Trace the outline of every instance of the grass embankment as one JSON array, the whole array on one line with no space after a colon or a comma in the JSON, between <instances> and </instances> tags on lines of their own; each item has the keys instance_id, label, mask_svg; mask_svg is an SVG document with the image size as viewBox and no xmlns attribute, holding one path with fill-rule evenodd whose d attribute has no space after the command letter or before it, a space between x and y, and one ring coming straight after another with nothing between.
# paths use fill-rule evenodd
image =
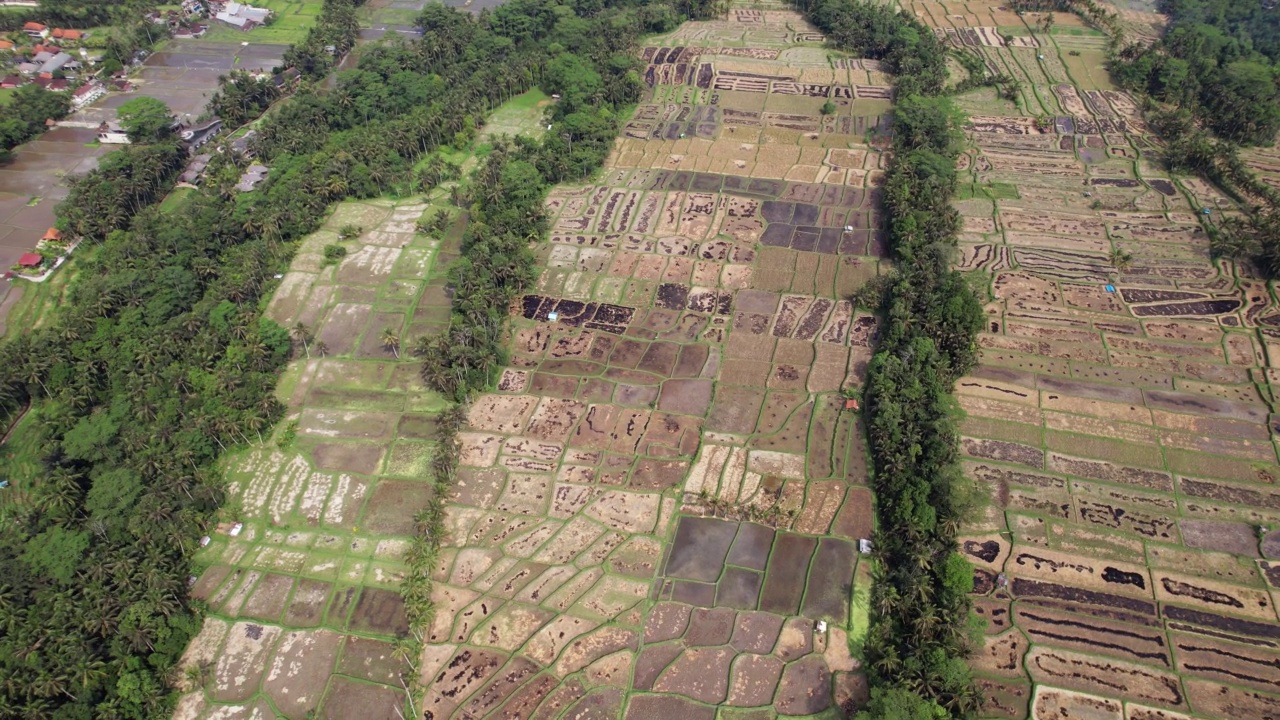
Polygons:
<instances>
[{"instance_id":1,"label":"grass embankment","mask_svg":"<svg viewBox=\"0 0 1280 720\"><path fill-rule=\"evenodd\" d=\"M10 291L22 293L19 299L13 304L5 318L4 340L10 340L20 335L45 326L56 314L56 309L64 303L67 291L77 276L79 266L83 264L85 256L93 254L95 247L80 247L67 258L61 267L42 283L19 281Z\"/></svg>"},{"instance_id":2,"label":"grass embankment","mask_svg":"<svg viewBox=\"0 0 1280 720\"><path fill-rule=\"evenodd\" d=\"M817 0L800 6L836 46L857 56L881 59L895 76L897 95L893 132L893 158L887 172L884 208L895 271L884 279L878 305L884 329L869 367L865 395L878 527L870 625L864 650L873 694L867 713L873 717L967 717L977 710L981 702L965 659L971 652L969 593L972 589L972 569L956 549L956 536L970 496L958 464L957 409L950 395L954 383L976 360L975 337L982 323L981 304L960 274L949 266L961 222L950 202L957 189L955 164L962 146L961 117L944 94L947 52L945 46L919 21L894 9L860 0Z\"/></svg>"}]
</instances>

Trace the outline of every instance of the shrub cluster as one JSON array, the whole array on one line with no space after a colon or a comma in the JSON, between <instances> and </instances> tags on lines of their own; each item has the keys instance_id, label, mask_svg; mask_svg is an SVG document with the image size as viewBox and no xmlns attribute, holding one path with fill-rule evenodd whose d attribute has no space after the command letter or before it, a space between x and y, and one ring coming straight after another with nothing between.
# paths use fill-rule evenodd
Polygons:
<instances>
[{"instance_id":1,"label":"shrub cluster","mask_svg":"<svg viewBox=\"0 0 1280 720\"><path fill-rule=\"evenodd\" d=\"M0 120L0 162L6 161L14 148L45 131L47 119L60 120L69 113L71 104L69 93L50 91L33 83L18 88L4 107L3 116Z\"/></svg>"}]
</instances>

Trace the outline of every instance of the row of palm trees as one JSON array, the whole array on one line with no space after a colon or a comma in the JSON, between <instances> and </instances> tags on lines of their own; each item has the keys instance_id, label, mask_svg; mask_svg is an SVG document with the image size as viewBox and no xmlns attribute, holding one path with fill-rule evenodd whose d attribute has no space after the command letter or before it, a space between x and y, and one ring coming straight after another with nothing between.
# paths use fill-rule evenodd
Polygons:
<instances>
[{"instance_id":1,"label":"row of palm trees","mask_svg":"<svg viewBox=\"0 0 1280 720\"><path fill-rule=\"evenodd\" d=\"M958 441L950 396L952 384L976 362L975 338L983 323L982 304L950 262L961 222L950 202L958 185L955 164L962 146L961 115L943 93L947 53L929 29L912 16L858 0L800 0L816 24L843 48L865 56L886 58L898 74L892 157L887 173L884 204L891 254L897 271L866 295L878 303L884 324L867 375L864 400L879 532L873 539L874 563L870 630L863 651L873 689L907 692L928 717L971 717L983 703L966 661L974 646L968 632L973 569L957 551L956 536L970 502L959 465Z\"/></svg>"}]
</instances>

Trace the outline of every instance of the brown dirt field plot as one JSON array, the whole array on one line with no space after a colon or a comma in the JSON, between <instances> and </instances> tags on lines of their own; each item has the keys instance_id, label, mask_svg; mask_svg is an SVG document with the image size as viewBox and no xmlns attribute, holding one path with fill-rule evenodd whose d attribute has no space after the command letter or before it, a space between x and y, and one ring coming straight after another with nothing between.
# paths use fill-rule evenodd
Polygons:
<instances>
[{"instance_id":1,"label":"brown dirt field plot","mask_svg":"<svg viewBox=\"0 0 1280 720\"><path fill-rule=\"evenodd\" d=\"M910 7L955 44L973 48L1034 87L1031 111L996 102L989 92L964 93L956 100L971 116L964 179L988 190L956 203L964 228L960 266L988 291L979 366L956 387L969 418L962 424L966 474L991 491L992 505L966 528L979 591L994 603L1015 600L1006 620L985 617L994 636L975 665L988 699L983 715L1088 720L1264 716L1277 707L1268 669L1274 650L1275 599L1258 564L1261 525L1269 527L1279 507L1271 489L1277 468L1274 430L1268 423L1271 370L1259 347L1276 330L1260 320L1271 302L1255 277L1210 262L1196 213L1220 196L1203 181L1172 179L1152 161L1150 137L1132 96L1115 91L1099 65L1106 39L1087 30L1033 32L1039 13L1022 18L994 6L956 8L925 0ZM1031 650L1011 663L998 661L1011 631L1028 639ZM1105 258L1115 248L1132 255L1132 266L1120 271ZM1034 117L1042 111L1056 118L1049 132L1037 132ZM982 41L991 27L999 30L994 44ZM1012 46L1000 36L1017 26Z\"/></svg>"}]
</instances>

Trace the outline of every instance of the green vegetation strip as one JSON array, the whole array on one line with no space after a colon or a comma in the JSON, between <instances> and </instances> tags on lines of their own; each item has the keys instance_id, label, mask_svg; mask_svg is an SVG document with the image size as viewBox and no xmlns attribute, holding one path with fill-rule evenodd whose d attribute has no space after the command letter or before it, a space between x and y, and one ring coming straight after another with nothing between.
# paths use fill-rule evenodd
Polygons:
<instances>
[{"instance_id":1,"label":"green vegetation strip","mask_svg":"<svg viewBox=\"0 0 1280 720\"><path fill-rule=\"evenodd\" d=\"M961 117L942 93L946 74L944 45L922 23L895 9L861 0L800 0L802 8L837 47L857 56L881 59L897 79L893 132L893 158L887 172L884 208L888 222L890 251L897 269L877 286L884 325L878 347L869 366L865 393L878 521L870 626L864 648L872 690L868 717L921 718L969 717L980 707L980 698L965 659L973 646L970 618L971 566L956 550L957 531L974 498L959 468L955 404L950 395L954 382L976 362L975 338L982 324L981 304L960 273L949 268L961 219L950 203L957 188L955 164L962 146Z\"/></svg>"}]
</instances>

